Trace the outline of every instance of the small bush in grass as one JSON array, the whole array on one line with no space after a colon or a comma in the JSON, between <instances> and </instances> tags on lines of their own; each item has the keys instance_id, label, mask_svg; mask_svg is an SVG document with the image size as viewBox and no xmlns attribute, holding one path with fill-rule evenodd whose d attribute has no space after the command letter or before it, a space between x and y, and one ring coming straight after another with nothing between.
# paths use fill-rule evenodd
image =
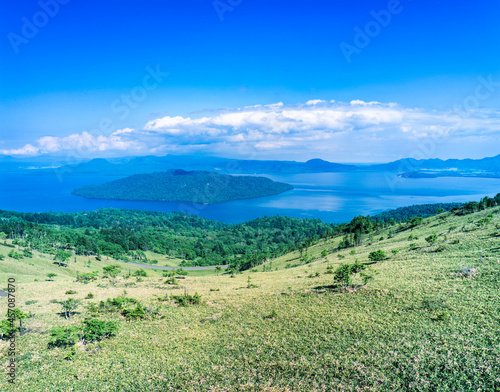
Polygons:
<instances>
[{"instance_id":1,"label":"small bush in grass","mask_svg":"<svg viewBox=\"0 0 500 392\"><path fill-rule=\"evenodd\" d=\"M374 261L376 262L385 260L387 257L386 253L382 250L376 250L378 251L373 251L369 254L368 258L372 261Z\"/></svg>"},{"instance_id":2,"label":"small bush in grass","mask_svg":"<svg viewBox=\"0 0 500 392\"><path fill-rule=\"evenodd\" d=\"M100 309L98 305L94 302L89 302L86 307L90 314L91 313L93 315L97 315L100 311Z\"/></svg>"},{"instance_id":3,"label":"small bush in grass","mask_svg":"<svg viewBox=\"0 0 500 392\"><path fill-rule=\"evenodd\" d=\"M38 300L29 300L24 303L27 305L29 305L38 303Z\"/></svg>"},{"instance_id":4,"label":"small bush in grass","mask_svg":"<svg viewBox=\"0 0 500 392\"><path fill-rule=\"evenodd\" d=\"M47 276L49 281L53 281L53 278L57 276L57 274L53 273L48 273Z\"/></svg>"},{"instance_id":5,"label":"small bush in grass","mask_svg":"<svg viewBox=\"0 0 500 392\"><path fill-rule=\"evenodd\" d=\"M77 352L75 347L73 346L67 351L63 357L63 359L70 361L73 360Z\"/></svg>"},{"instance_id":6,"label":"small bush in grass","mask_svg":"<svg viewBox=\"0 0 500 392\"><path fill-rule=\"evenodd\" d=\"M434 321L444 321L448 320L450 316L449 315L447 312L441 312L436 315L430 318Z\"/></svg>"},{"instance_id":7,"label":"small bush in grass","mask_svg":"<svg viewBox=\"0 0 500 392\"><path fill-rule=\"evenodd\" d=\"M109 298L105 301L100 301L99 306L99 310L102 312L121 312L127 305L135 304L139 301L133 298L119 296L115 298Z\"/></svg>"},{"instance_id":8,"label":"small bush in grass","mask_svg":"<svg viewBox=\"0 0 500 392\"><path fill-rule=\"evenodd\" d=\"M89 272L91 273L87 273L79 274L77 278L77 282L88 283L91 281L96 280L97 280L98 276L98 273L96 272Z\"/></svg>"},{"instance_id":9,"label":"small bush in grass","mask_svg":"<svg viewBox=\"0 0 500 392\"><path fill-rule=\"evenodd\" d=\"M270 314L264 316L263 318L266 319L276 319L278 316L277 311L273 309L270 313Z\"/></svg>"},{"instance_id":10,"label":"small bush in grass","mask_svg":"<svg viewBox=\"0 0 500 392\"><path fill-rule=\"evenodd\" d=\"M186 293L184 295L176 296L171 296L175 303L179 305L180 306L186 307L190 305L196 305L201 303L201 297L202 296L197 293L191 296Z\"/></svg>"},{"instance_id":11,"label":"small bush in grass","mask_svg":"<svg viewBox=\"0 0 500 392\"><path fill-rule=\"evenodd\" d=\"M445 301L445 300L441 299L437 299L427 298L422 300L421 308L422 310L435 311L448 308L448 306Z\"/></svg>"},{"instance_id":12,"label":"small bush in grass","mask_svg":"<svg viewBox=\"0 0 500 392\"><path fill-rule=\"evenodd\" d=\"M17 332L17 328L13 326L9 319L5 319L0 322L0 338L3 339L8 340L11 336Z\"/></svg>"},{"instance_id":13,"label":"small bush in grass","mask_svg":"<svg viewBox=\"0 0 500 392\"><path fill-rule=\"evenodd\" d=\"M58 347L66 347L75 345L79 341L80 337L80 328L75 326L71 327L62 327L54 328L50 330L51 336L48 345L49 348Z\"/></svg>"},{"instance_id":14,"label":"small bush in grass","mask_svg":"<svg viewBox=\"0 0 500 392\"><path fill-rule=\"evenodd\" d=\"M11 258L15 258L13 259L19 260L23 259L24 255L13 250L11 251L10 251L8 255Z\"/></svg>"},{"instance_id":15,"label":"small bush in grass","mask_svg":"<svg viewBox=\"0 0 500 392\"><path fill-rule=\"evenodd\" d=\"M133 273L133 276L136 277L146 277L148 276L146 271L142 268L138 270Z\"/></svg>"},{"instance_id":16,"label":"small bush in grass","mask_svg":"<svg viewBox=\"0 0 500 392\"><path fill-rule=\"evenodd\" d=\"M94 297L93 293L89 292L85 298L86 299L93 299Z\"/></svg>"},{"instance_id":17,"label":"small bush in grass","mask_svg":"<svg viewBox=\"0 0 500 392\"><path fill-rule=\"evenodd\" d=\"M392 248L391 253L395 255L399 253L399 250L397 249L393 249Z\"/></svg>"},{"instance_id":18,"label":"small bush in grass","mask_svg":"<svg viewBox=\"0 0 500 392\"><path fill-rule=\"evenodd\" d=\"M409 248L411 249L409 250L414 250L418 249L418 245L415 243L410 243Z\"/></svg>"},{"instance_id":19,"label":"small bush in grass","mask_svg":"<svg viewBox=\"0 0 500 392\"><path fill-rule=\"evenodd\" d=\"M438 238L439 237L435 234L433 234L429 236L424 239L428 242L429 245L432 245L437 242Z\"/></svg>"},{"instance_id":20,"label":"small bush in grass","mask_svg":"<svg viewBox=\"0 0 500 392\"><path fill-rule=\"evenodd\" d=\"M74 290L68 290L64 293L68 295L76 294L78 293Z\"/></svg>"},{"instance_id":21,"label":"small bush in grass","mask_svg":"<svg viewBox=\"0 0 500 392\"><path fill-rule=\"evenodd\" d=\"M118 330L117 323L110 321L106 321L94 318L90 318L85 320L83 324L82 337L83 343L97 342L109 337L115 336Z\"/></svg>"},{"instance_id":22,"label":"small bush in grass","mask_svg":"<svg viewBox=\"0 0 500 392\"><path fill-rule=\"evenodd\" d=\"M146 315L146 313L142 306L142 305L139 301L134 309L125 309L122 313L123 316L128 320L144 319Z\"/></svg>"},{"instance_id":23,"label":"small bush in grass","mask_svg":"<svg viewBox=\"0 0 500 392\"><path fill-rule=\"evenodd\" d=\"M175 277L171 277L167 279L166 279L164 283L170 285L179 285L179 284Z\"/></svg>"}]
</instances>

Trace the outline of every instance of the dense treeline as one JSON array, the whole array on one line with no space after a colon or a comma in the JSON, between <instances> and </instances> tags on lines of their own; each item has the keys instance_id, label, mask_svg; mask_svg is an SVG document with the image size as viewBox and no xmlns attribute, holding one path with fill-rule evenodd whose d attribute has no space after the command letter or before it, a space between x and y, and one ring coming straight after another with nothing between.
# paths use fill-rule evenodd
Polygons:
<instances>
[{"instance_id":1,"label":"dense treeline","mask_svg":"<svg viewBox=\"0 0 500 392\"><path fill-rule=\"evenodd\" d=\"M33 249L49 253L59 250L70 251L80 255L105 255L121 259L144 259L143 252L149 251L185 259L185 265L214 265L231 263L236 266L259 263L269 257L276 256L295 249L296 245L310 238L318 238L332 231L333 226L316 219L300 219L276 216L259 218L242 224L232 225L206 219L183 213L169 213L129 210L105 209L91 212L65 213L24 213L0 211L0 231L6 234L9 238L18 239Z\"/></svg>"},{"instance_id":2,"label":"dense treeline","mask_svg":"<svg viewBox=\"0 0 500 392\"><path fill-rule=\"evenodd\" d=\"M466 214L471 213L500 205L500 193L493 198L487 196L483 198L478 202L472 201L464 204L461 209L456 209L457 214Z\"/></svg>"},{"instance_id":3,"label":"dense treeline","mask_svg":"<svg viewBox=\"0 0 500 392\"><path fill-rule=\"evenodd\" d=\"M146 251L183 259L183 266L194 266L230 264L234 269L249 269L270 259L298 249L301 255L307 254L307 248L321 239L342 236L339 249L360 245L367 238L371 241L376 234L384 228L398 225L398 230L404 230L421 224L424 217L451 210L457 214L465 214L500 205L500 194L493 198L486 197L477 202L422 205L400 208L371 217L359 216L344 224L327 224L318 219L300 219L283 216L264 217L240 224L228 224L178 212L168 213L133 210L104 209L88 212L66 213L25 213L0 210L0 239L7 237L24 247L23 253L16 253L16 257L32 257L32 250L53 254L55 259L62 263L74 254L79 255L108 256L126 261L135 260L147 261Z\"/></svg>"},{"instance_id":4,"label":"dense treeline","mask_svg":"<svg viewBox=\"0 0 500 392\"><path fill-rule=\"evenodd\" d=\"M456 203L443 203L427 204L415 205L404 207L399 208L392 210L383 212L379 214L373 216L374 219L382 221L389 221L393 220L397 222L406 221L414 217L418 216L425 218L434 215L438 213L449 211L455 208L463 207L463 203Z\"/></svg>"},{"instance_id":5,"label":"dense treeline","mask_svg":"<svg viewBox=\"0 0 500 392\"><path fill-rule=\"evenodd\" d=\"M103 184L86 186L73 190L73 194L90 198L128 200L157 201L179 201L210 204L233 200L254 198L278 194L294 188L291 185L273 181L265 177L245 176L234 176L212 172L200 171L168 170L170 171L135 175Z\"/></svg>"}]
</instances>

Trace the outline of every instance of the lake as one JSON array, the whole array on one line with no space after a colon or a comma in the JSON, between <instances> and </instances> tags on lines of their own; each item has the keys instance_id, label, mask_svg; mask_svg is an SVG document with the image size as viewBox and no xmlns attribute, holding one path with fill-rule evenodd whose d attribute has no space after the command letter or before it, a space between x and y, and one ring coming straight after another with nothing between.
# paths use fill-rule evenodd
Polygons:
<instances>
[{"instance_id":1,"label":"lake","mask_svg":"<svg viewBox=\"0 0 500 392\"><path fill-rule=\"evenodd\" d=\"M258 217L278 214L302 218L318 218L328 222L345 222L357 215L371 215L390 209L416 204L478 200L486 195L493 196L500 192L500 179L476 178L440 178L416 179L400 178L390 173L323 173L311 174L265 175L276 181L286 182L294 185L295 189L275 196L253 199L234 201L210 205L174 202L150 202L86 199L78 196L71 195L71 190L80 186L107 182L121 177L99 176L73 176L69 175L59 178L54 174L35 175L37 174L0 173L0 209L27 212L44 212L48 211L65 212L86 211L109 207L169 212L180 211L199 215L206 218L232 223L250 220Z\"/></svg>"}]
</instances>

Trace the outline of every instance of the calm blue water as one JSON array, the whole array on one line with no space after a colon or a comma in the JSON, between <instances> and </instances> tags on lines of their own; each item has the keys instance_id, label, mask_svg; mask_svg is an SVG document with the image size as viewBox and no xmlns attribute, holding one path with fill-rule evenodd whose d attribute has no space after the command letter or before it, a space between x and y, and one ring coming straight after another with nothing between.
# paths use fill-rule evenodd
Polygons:
<instances>
[{"instance_id":1,"label":"calm blue water","mask_svg":"<svg viewBox=\"0 0 500 392\"><path fill-rule=\"evenodd\" d=\"M357 215L374 214L386 210L414 204L478 200L485 195L493 196L500 192L500 179L467 178L405 179L383 173L335 173L278 175L266 175L271 179L293 184L295 189L275 196L209 205L200 205L191 203L97 200L87 199L69 194L71 190L82 185L102 183L118 178L106 176L66 176L60 179L55 175L45 175L0 173L0 209L28 212L56 211L61 212L88 211L106 207L160 211L182 211L225 222L240 222L263 216L276 214L297 217L316 217L328 222L345 222Z\"/></svg>"}]
</instances>

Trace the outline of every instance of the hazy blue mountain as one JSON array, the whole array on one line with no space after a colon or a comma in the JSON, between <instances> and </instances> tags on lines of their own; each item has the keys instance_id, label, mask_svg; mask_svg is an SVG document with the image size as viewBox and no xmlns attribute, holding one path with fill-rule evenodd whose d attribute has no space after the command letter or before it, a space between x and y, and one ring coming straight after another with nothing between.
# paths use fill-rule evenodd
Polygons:
<instances>
[{"instance_id":1,"label":"hazy blue mountain","mask_svg":"<svg viewBox=\"0 0 500 392\"><path fill-rule=\"evenodd\" d=\"M151 156L133 157L119 161L115 160L95 159L84 163L62 167L59 171L69 174L86 174L93 173L119 175L128 175L176 169L191 170L213 171L231 174L253 174L276 173L301 173L324 172L344 172L357 170L357 166L333 163L318 159L314 159L306 162L267 160L238 160L206 156L186 156L168 155L163 157Z\"/></svg>"},{"instance_id":2,"label":"hazy blue mountain","mask_svg":"<svg viewBox=\"0 0 500 392\"><path fill-rule=\"evenodd\" d=\"M500 172L500 155L475 160L473 159L447 159L449 160L433 159L418 160L411 158L407 158L384 164L379 164L363 167L364 170L377 171L388 171L404 173L408 172L412 172L420 170L454 170L460 172L464 172L468 171L472 172L477 171L493 173L496 172Z\"/></svg>"},{"instance_id":3,"label":"hazy blue mountain","mask_svg":"<svg viewBox=\"0 0 500 392\"><path fill-rule=\"evenodd\" d=\"M63 165L67 158L44 156L28 158L16 158L5 156L0 156L0 171L24 171L30 169L41 169L58 167L57 171L61 174L86 175L92 174L126 176L135 174L159 172L174 169L180 169L193 171L210 171L229 174L282 174L305 173L345 172L358 171L394 172L412 178L448 176L467 176L498 177L500 173L500 155L481 159L450 159L446 160L436 159L417 160L412 158L407 158L388 163L359 166L335 163L319 159L312 159L306 162L269 160L256 160L230 159L210 156L190 155L168 155L164 156L149 156L112 158L108 159L98 158L71 165ZM45 173L51 173L54 169L45 169Z\"/></svg>"}]
</instances>

